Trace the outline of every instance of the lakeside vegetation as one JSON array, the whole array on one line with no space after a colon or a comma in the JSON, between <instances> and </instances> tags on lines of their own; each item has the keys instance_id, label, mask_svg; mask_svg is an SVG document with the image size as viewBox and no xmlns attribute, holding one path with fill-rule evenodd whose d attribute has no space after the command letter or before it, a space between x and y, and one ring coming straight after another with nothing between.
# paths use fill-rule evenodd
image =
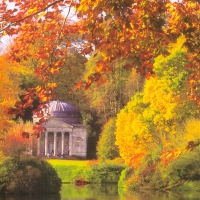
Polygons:
<instances>
[{"instance_id":1,"label":"lakeside vegetation","mask_svg":"<svg viewBox=\"0 0 200 200\"><path fill-rule=\"evenodd\" d=\"M117 183L118 187L133 191L138 190L198 190L198 185L200 181L200 84L200 43L199 37L200 29L200 5L199 0L183 0L179 1L161 0L92 0L53 1L47 0L41 5L41 1L13 0L3 0L0 7L1 23L0 37L8 36L12 37L12 41L0 57L1 64L0 73L1 77L0 88L0 192L5 193L34 193L40 190L40 183L53 189L44 192L59 192L61 182L71 183L78 179L82 179L87 182L100 183ZM80 110L83 124L87 127L87 158L91 162L85 161L46 160L29 157L37 154L37 140L45 130L44 124L48 121L48 114L44 117L44 112L49 102L55 99L63 100L72 104ZM75 22L69 19L71 9L79 19ZM37 115L40 119L35 125L31 122L33 114ZM63 11L69 6L69 13L63 17ZM52 184L52 177L56 180L58 187Z\"/></svg>"},{"instance_id":2,"label":"lakeside vegetation","mask_svg":"<svg viewBox=\"0 0 200 200\"><path fill-rule=\"evenodd\" d=\"M63 183L73 183L76 181L74 180L82 179L86 182L91 183L97 183L106 184L113 183L117 184L121 174L121 171L125 168L125 164L118 164L112 161L101 163L95 161L93 164L91 161L69 160L61 160L47 159L47 162L49 162L57 172Z\"/></svg>"},{"instance_id":3,"label":"lakeside vegetation","mask_svg":"<svg viewBox=\"0 0 200 200\"><path fill-rule=\"evenodd\" d=\"M200 178L199 163L200 165L198 158L200 153L200 149L198 149L193 152L189 152L188 155L183 155L169 166L164 169L160 168L157 169L150 166L150 169L144 169L146 170L143 175L137 176L138 178L134 178L134 181L132 180L138 172L124 164L117 164L113 161L102 162L86 160L68 160L46 159L51 164L58 174L62 181L62 183L73 183L77 180L83 179L87 183L94 183L107 184L114 183L118 185L118 188L123 188L123 191L148 190L166 191L170 190L174 192L189 191L199 191ZM129 177L131 177L131 182L129 182Z\"/></svg>"}]
</instances>

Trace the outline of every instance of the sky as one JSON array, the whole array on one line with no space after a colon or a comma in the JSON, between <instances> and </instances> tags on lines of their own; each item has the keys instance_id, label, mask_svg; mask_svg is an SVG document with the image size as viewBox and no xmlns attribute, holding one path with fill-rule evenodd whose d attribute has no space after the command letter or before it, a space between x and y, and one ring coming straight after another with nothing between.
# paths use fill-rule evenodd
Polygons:
<instances>
[{"instance_id":1,"label":"sky","mask_svg":"<svg viewBox=\"0 0 200 200\"><path fill-rule=\"evenodd\" d=\"M4 36L0 38L0 55L3 55L1 54L5 53L6 50L8 46L12 43L12 39L11 37L7 35L8 36ZM78 20L76 16L75 12L72 8L70 11L69 17L68 18L72 21L76 21ZM15 4L11 2L9 2L8 5L8 9L14 9L14 6ZM63 10L63 17L65 18L69 8L67 8ZM1 2L1 0L0 0L0 4Z\"/></svg>"}]
</instances>

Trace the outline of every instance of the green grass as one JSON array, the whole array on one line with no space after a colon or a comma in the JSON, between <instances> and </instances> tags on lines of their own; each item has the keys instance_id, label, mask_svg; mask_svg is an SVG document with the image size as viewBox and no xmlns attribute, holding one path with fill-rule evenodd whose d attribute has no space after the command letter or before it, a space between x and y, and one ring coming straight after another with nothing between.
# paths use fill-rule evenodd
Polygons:
<instances>
[{"instance_id":1,"label":"green grass","mask_svg":"<svg viewBox=\"0 0 200 200\"><path fill-rule=\"evenodd\" d=\"M53 159L47 159L47 163L48 161L51 165L55 166L59 165L62 166L60 165L71 166L71 165L78 166L87 166L88 162L88 160L69 160Z\"/></svg>"},{"instance_id":2,"label":"green grass","mask_svg":"<svg viewBox=\"0 0 200 200\"><path fill-rule=\"evenodd\" d=\"M113 162L103 163L98 163L91 165L91 161L87 160L72 160L52 159L47 159L47 162L49 162L57 172L63 183L72 183L77 179L83 178L86 181L96 183L117 183L119 179L121 172L124 168L125 166L121 164L117 164Z\"/></svg>"},{"instance_id":3,"label":"green grass","mask_svg":"<svg viewBox=\"0 0 200 200\"><path fill-rule=\"evenodd\" d=\"M77 179L80 178L85 177L85 172L87 169L88 161L86 160L70 160L52 159L47 159L47 162L50 163L57 172L59 177L61 178L62 182L73 182Z\"/></svg>"}]
</instances>

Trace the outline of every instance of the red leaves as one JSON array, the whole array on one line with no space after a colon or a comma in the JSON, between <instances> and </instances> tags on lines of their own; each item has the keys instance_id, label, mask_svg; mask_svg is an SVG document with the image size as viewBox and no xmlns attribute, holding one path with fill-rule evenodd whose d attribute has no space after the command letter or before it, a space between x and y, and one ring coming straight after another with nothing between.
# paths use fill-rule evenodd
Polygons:
<instances>
[{"instance_id":1,"label":"red leaves","mask_svg":"<svg viewBox=\"0 0 200 200\"><path fill-rule=\"evenodd\" d=\"M23 98L23 100L28 100L29 99L29 95L25 95Z\"/></svg>"},{"instance_id":2,"label":"red leaves","mask_svg":"<svg viewBox=\"0 0 200 200\"><path fill-rule=\"evenodd\" d=\"M39 121L40 124L45 123L47 122L47 118L46 120L43 116Z\"/></svg>"},{"instance_id":3,"label":"red leaves","mask_svg":"<svg viewBox=\"0 0 200 200\"><path fill-rule=\"evenodd\" d=\"M13 34L17 34L17 30L13 28L8 28L7 27L6 32L9 36L15 35Z\"/></svg>"},{"instance_id":4,"label":"red leaves","mask_svg":"<svg viewBox=\"0 0 200 200\"><path fill-rule=\"evenodd\" d=\"M83 49L81 53L84 54L90 54L93 50L94 49L90 46L91 47L87 47Z\"/></svg>"},{"instance_id":5,"label":"red leaves","mask_svg":"<svg viewBox=\"0 0 200 200\"><path fill-rule=\"evenodd\" d=\"M78 82L75 87L77 89L81 88L81 86L85 83L83 82Z\"/></svg>"},{"instance_id":6,"label":"red leaves","mask_svg":"<svg viewBox=\"0 0 200 200\"><path fill-rule=\"evenodd\" d=\"M45 16L46 19L54 19L55 17L55 13L53 12L48 12Z\"/></svg>"},{"instance_id":7,"label":"red leaves","mask_svg":"<svg viewBox=\"0 0 200 200\"><path fill-rule=\"evenodd\" d=\"M33 106L32 102L33 104L33 99L31 99L29 98L24 105L23 108L28 108L28 107L32 108Z\"/></svg>"},{"instance_id":8,"label":"red leaves","mask_svg":"<svg viewBox=\"0 0 200 200\"><path fill-rule=\"evenodd\" d=\"M135 67L136 67L136 62L132 62L134 63L129 63L123 66L124 69L129 70Z\"/></svg>"},{"instance_id":9,"label":"red leaves","mask_svg":"<svg viewBox=\"0 0 200 200\"><path fill-rule=\"evenodd\" d=\"M28 108L28 107L32 108L33 106L33 99L35 96L35 89L31 88L29 88L27 93L24 96L21 102L17 101L15 104L15 108L7 108L5 111L6 114L13 115L17 115L24 116L24 109ZM23 102L24 101L26 102Z\"/></svg>"},{"instance_id":10,"label":"red leaves","mask_svg":"<svg viewBox=\"0 0 200 200\"><path fill-rule=\"evenodd\" d=\"M18 108L8 108L4 111L6 114L13 115L17 115L24 116L24 113L22 109Z\"/></svg>"},{"instance_id":11,"label":"red leaves","mask_svg":"<svg viewBox=\"0 0 200 200\"><path fill-rule=\"evenodd\" d=\"M41 132L47 131L46 130L46 129L42 124L38 124L33 127L34 133L34 135L38 138Z\"/></svg>"},{"instance_id":12,"label":"red leaves","mask_svg":"<svg viewBox=\"0 0 200 200\"><path fill-rule=\"evenodd\" d=\"M24 95L23 100L28 101L29 99L33 99L36 95L35 92L35 88L28 88L27 90L28 92Z\"/></svg>"},{"instance_id":13,"label":"red leaves","mask_svg":"<svg viewBox=\"0 0 200 200\"><path fill-rule=\"evenodd\" d=\"M26 132L22 132L22 137L25 138L29 138L30 137L30 133Z\"/></svg>"},{"instance_id":14,"label":"red leaves","mask_svg":"<svg viewBox=\"0 0 200 200\"><path fill-rule=\"evenodd\" d=\"M154 56L152 54L147 51L141 51L139 54L139 56L140 60L145 61L145 60L149 60Z\"/></svg>"}]
</instances>

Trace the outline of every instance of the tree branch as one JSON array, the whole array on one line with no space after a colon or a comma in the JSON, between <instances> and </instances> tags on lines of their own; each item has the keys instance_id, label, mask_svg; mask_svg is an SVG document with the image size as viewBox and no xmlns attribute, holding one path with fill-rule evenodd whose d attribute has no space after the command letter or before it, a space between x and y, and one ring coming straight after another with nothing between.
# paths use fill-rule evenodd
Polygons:
<instances>
[{"instance_id":1,"label":"tree branch","mask_svg":"<svg viewBox=\"0 0 200 200\"><path fill-rule=\"evenodd\" d=\"M52 6L60 2L62 2L65 0L58 0L48 5L44 8L32 14L26 16L18 20L16 20L12 22L9 22L11 23L7 26L1 29L0 28L0 32L2 32L6 30L7 28L12 26L17 23L21 22L29 18L42 12L46 10ZM72 1L70 4L71 6Z\"/></svg>"}]
</instances>

